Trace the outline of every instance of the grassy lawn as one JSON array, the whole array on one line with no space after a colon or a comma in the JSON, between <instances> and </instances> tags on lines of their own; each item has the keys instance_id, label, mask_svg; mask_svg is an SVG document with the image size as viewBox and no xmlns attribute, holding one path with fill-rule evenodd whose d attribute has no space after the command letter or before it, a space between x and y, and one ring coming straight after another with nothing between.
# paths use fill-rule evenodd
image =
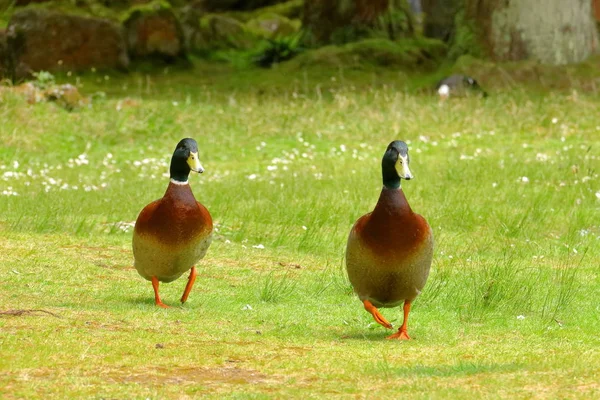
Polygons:
<instances>
[{"instance_id":1,"label":"grassy lawn","mask_svg":"<svg viewBox=\"0 0 600 400\"><path fill-rule=\"evenodd\" d=\"M101 91L90 108L67 112L52 104L29 105L15 94L0 94L0 398L224 398L345 397L372 398L591 398L600 396L600 178L598 95L566 91L553 93L491 87L489 99L467 98L444 102L414 89L406 78L392 72L290 71L230 74L208 69L190 73L169 73L151 76L88 76L79 81L85 94ZM396 138L408 141L414 180L402 184L412 208L430 221L436 240L432 273L422 295L415 301L409 327L411 342L385 341L387 334L363 309L346 279L343 260L347 235L355 219L374 208L381 186L380 160L388 143ZM168 163L176 143L185 136L197 139L205 174L189 176L196 198L209 209L216 224L215 240L199 267L200 275L186 305L178 304L186 279L161 285L162 301L174 307L164 310L154 306L152 288L132 267L131 226L143 206L162 195L168 182ZM381 311L397 327L401 321L401 308Z\"/></svg>"}]
</instances>

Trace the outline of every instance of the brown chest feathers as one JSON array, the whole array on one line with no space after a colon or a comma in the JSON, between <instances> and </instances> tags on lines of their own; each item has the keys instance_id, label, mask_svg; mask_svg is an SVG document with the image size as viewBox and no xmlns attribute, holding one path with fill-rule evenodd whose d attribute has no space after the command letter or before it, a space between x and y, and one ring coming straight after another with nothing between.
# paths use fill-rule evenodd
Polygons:
<instances>
[{"instance_id":1,"label":"brown chest feathers","mask_svg":"<svg viewBox=\"0 0 600 400\"><path fill-rule=\"evenodd\" d=\"M424 218L412 211L402 190L383 188L379 200L373 212L362 217L358 220L354 228L364 245L377 255L383 258L396 257L401 257L417 250L430 233L430 228Z\"/></svg>"},{"instance_id":2,"label":"brown chest feathers","mask_svg":"<svg viewBox=\"0 0 600 400\"><path fill-rule=\"evenodd\" d=\"M144 236L149 235L162 244L173 246L182 245L190 241L196 240L200 235L208 235L212 230L212 220L208 211L204 206L197 202L189 186L170 183L163 198L151 203L143 209L138 217L135 227L135 233Z\"/></svg>"}]
</instances>

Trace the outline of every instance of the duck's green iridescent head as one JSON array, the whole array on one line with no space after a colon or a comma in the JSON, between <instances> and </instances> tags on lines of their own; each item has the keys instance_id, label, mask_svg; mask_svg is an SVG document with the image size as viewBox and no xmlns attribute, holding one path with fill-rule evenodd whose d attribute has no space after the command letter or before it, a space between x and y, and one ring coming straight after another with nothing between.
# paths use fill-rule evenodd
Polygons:
<instances>
[{"instance_id":1,"label":"duck's green iridescent head","mask_svg":"<svg viewBox=\"0 0 600 400\"><path fill-rule=\"evenodd\" d=\"M198 146L196 140L189 138L185 138L178 143L172 157L170 167L170 177L173 181L180 182L187 182L190 171L201 173L205 171L199 161L198 152Z\"/></svg>"},{"instance_id":2,"label":"duck's green iridescent head","mask_svg":"<svg viewBox=\"0 0 600 400\"><path fill-rule=\"evenodd\" d=\"M405 142L396 140L390 143L386 150L382 160L382 174L384 186L389 189L396 189L400 188L400 183L401 179L409 180L413 178L413 176L409 168L409 161L408 148Z\"/></svg>"}]
</instances>

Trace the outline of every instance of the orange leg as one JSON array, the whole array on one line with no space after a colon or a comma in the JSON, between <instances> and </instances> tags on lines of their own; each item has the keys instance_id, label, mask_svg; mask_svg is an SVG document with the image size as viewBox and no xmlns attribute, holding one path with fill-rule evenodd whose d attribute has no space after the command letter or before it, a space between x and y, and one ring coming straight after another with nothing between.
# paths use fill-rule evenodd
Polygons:
<instances>
[{"instance_id":1,"label":"orange leg","mask_svg":"<svg viewBox=\"0 0 600 400\"><path fill-rule=\"evenodd\" d=\"M411 306L411 302L409 301L405 301L403 309L404 313L404 318L403 323L396 333L395 333L386 338L388 339L409 340L410 340L410 338L407 332L407 327L408 317L410 310Z\"/></svg>"},{"instance_id":2,"label":"orange leg","mask_svg":"<svg viewBox=\"0 0 600 400\"><path fill-rule=\"evenodd\" d=\"M392 325L382 316L378 310L371 302L367 300L363 300L363 303L365 310L372 314L376 322L388 329L392 329Z\"/></svg>"},{"instance_id":3,"label":"orange leg","mask_svg":"<svg viewBox=\"0 0 600 400\"><path fill-rule=\"evenodd\" d=\"M190 292L191 292L192 287L194 284L197 274L197 272L195 266L191 268L191 269L185 289L181 299L182 304L186 302Z\"/></svg>"},{"instance_id":4,"label":"orange leg","mask_svg":"<svg viewBox=\"0 0 600 400\"><path fill-rule=\"evenodd\" d=\"M155 296L155 305L163 308L169 308L169 306L165 305L161 300L159 294L159 283L158 279L154 276L152 278L152 285L154 290Z\"/></svg>"}]
</instances>

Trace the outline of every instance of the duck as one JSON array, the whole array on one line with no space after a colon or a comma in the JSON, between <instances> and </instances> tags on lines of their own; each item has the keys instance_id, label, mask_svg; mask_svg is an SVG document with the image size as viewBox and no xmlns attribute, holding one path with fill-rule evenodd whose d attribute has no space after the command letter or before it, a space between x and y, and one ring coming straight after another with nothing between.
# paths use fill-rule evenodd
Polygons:
<instances>
[{"instance_id":1,"label":"duck","mask_svg":"<svg viewBox=\"0 0 600 400\"><path fill-rule=\"evenodd\" d=\"M370 313L377 323L389 329L394 329L378 309L397 307L403 304L404 321L398 330L387 339L409 340L408 327L408 318L412 303L424 288L429 274L433 255L434 239L432 230L425 218L413 211L401 187L401 181L414 179L409 164L408 146L405 142L397 140L390 143L383 156L381 165L383 181L383 187L373 211L360 217L353 226L348 237L345 258L348 278L366 311Z\"/></svg>"},{"instance_id":2,"label":"duck","mask_svg":"<svg viewBox=\"0 0 600 400\"><path fill-rule=\"evenodd\" d=\"M441 99L446 99L451 96L464 96L469 93L478 94L486 98L488 95L486 91L482 89L477 80L469 76L458 74L453 74L441 80L436 84L435 88Z\"/></svg>"},{"instance_id":3,"label":"duck","mask_svg":"<svg viewBox=\"0 0 600 400\"><path fill-rule=\"evenodd\" d=\"M132 242L134 265L140 276L152 282L155 298L155 305L164 308L169 308L161 300L159 293L159 282L169 283L176 280L189 270L190 272L181 300L182 304L186 302L197 276L196 264L204 257L212 241L213 225L212 218L206 207L196 200L188 182L190 172L203 173L204 169L199 160L197 142L191 138L184 138L177 144L170 162L170 180L163 197L146 205L138 215L134 228Z\"/></svg>"}]
</instances>

